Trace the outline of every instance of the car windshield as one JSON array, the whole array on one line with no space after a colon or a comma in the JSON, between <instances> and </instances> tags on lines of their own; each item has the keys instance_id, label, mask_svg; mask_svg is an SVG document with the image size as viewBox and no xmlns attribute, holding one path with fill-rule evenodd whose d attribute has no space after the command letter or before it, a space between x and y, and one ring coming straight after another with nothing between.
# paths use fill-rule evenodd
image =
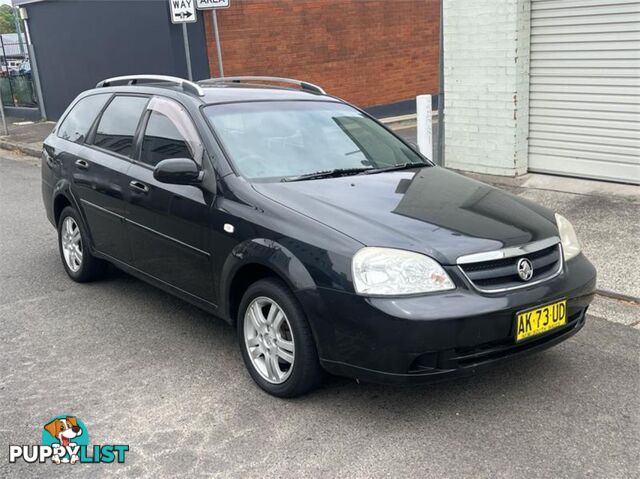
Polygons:
<instances>
[{"instance_id":1,"label":"car windshield","mask_svg":"<svg viewBox=\"0 0 640 479\"><path fill-rule=\"evenodd\" d=\"M352 107L336 102L310 101L264 101L260 102L234 103L208 106L203 110L239 173L252 180L285 180L308 175L316 177L315 173L330 175L355 174L362 171L388 168L398 166L430 166L424 159L383 127Z\"/></svg>"}]
</instances>

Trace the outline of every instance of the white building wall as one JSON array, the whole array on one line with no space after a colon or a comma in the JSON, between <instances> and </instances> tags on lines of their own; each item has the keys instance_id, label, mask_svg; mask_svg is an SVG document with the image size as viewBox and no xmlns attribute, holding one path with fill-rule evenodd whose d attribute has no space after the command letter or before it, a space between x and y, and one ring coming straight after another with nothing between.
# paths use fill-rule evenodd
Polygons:
<instances>
[{"instance_id":1,"label":"white building wall","mask_svg":"<svg viewBox=\"0 0 640 479\"><path fill-rule=\"evenodd\" d=\"M445 105L445 163L447 167L482 173L513 176L527 172L529 83L530 0L443 0Z\"/></svg>"}]
</instances>

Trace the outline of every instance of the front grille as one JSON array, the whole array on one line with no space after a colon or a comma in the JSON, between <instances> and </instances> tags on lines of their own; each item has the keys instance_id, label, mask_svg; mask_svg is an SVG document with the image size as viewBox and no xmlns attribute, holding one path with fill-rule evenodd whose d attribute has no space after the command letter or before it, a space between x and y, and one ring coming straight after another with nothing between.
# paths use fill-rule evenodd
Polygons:
<instances>
[{"instance_id":1,"label":"front grille","mask_svg":"<svg viewBox=\"0 0 640 479\"><path fill-rule=\"evenodd\" d=\"M497 291L522 287L532 283L549 279L558 273L562 265L562 253L559 243L540 250L508 258L464 264L459 266L469 281L477 288L484 291ZM517 263L522 258L527 258L533 265L533 276L527 281L523 281L517 274Z\"/></svg>"}]
</instances>

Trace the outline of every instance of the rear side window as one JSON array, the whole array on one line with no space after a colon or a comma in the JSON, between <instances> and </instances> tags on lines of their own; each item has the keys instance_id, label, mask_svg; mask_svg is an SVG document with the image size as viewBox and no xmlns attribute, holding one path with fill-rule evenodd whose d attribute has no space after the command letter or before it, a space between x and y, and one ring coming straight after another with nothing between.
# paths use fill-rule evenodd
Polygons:
<instances>
[{"instance_id":1,"label":"rear side window","mask_svg":"<svg viewBox=\"0 0 640 479\"><path fill-rule=\"evenodd\" d=\"M94 141L95 145L125 156L131 156L133 148L133 140L138 123L148 101L145 97L120 96L113 99L104 112L98 125Z\"/></svg>"},{"instance_id":2,"label":"rear side window","mask_svg":"<svg viewBox=\"0 0 640 479\"><path fill-rule=\"evenodd\" d=\"M63 121L57 131L57 136L66 140L78 143L83 143L96 117L111 95L109 94L98 94L86 97L78 101Z\"/></svg>"}]
</instances>

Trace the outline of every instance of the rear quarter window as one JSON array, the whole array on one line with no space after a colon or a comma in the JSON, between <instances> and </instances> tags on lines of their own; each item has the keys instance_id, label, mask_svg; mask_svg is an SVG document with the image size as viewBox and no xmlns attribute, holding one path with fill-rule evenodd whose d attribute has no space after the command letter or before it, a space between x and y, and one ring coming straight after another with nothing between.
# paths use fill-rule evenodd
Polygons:
<instances>
[{"instance_id":1,"label":"rear quarter window","mask_svg":"<svg viewBox=\"0 0 640 479\"><path fill-rule=\"evenodd\" d=\"M97 94L83 98L77 102L61 123L57 131L57 137L77 143L83 143L95 119L110 97L110 94Z\"/></svg>"}]
</instances>

